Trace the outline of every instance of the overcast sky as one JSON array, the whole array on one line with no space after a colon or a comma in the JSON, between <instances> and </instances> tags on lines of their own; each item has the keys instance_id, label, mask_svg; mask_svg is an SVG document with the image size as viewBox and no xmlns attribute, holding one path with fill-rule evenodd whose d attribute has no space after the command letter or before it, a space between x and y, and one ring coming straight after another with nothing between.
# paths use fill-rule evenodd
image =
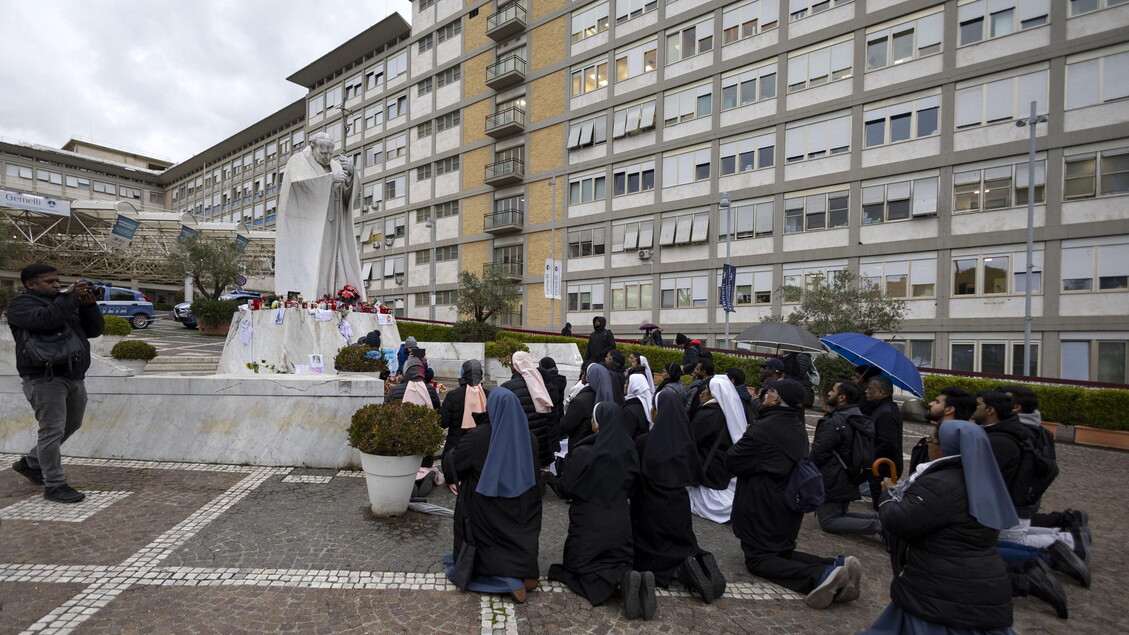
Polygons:
<instances>
[{"instance_id":1,"label":"overcast sky","mask_svg":"<svg viewBox=\"0 0 1129 635\"><path fill-rule=\"evenodd\" d=\"M0 0L0 23L4 24L0 45L0 137L58 148L74 136L181 162L305 95L306 90L284 79L395 11L410 22L409 0L227 0Z\"/></svg>"}]
</instances>

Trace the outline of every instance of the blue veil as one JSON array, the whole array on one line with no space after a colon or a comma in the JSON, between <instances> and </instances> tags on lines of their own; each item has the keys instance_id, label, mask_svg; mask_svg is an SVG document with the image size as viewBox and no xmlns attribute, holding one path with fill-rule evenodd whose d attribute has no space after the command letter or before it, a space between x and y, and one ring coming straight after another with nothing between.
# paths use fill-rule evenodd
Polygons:
<instances>
[{"instance_id":1,"label":"blue veil","mask_svg":"<svg viewBox=\"0 0 1129 635\"><path fill-rule=\"evenodd\" d=\"M511 498L521 495L536 484L537 477L530 440L528 421L520 402L516 395L506 388L499 387L490 392L487 401L487 408L491 425L491 436L487 456L475 491L485 496Z\"/></svg>"},{"instance_id":2,"label":"blue veil","mask_svg":"<svg viewBox=\"0 0 1129 635\"><path fill-rule=\"evenodd\" d=\"M996 461L986 432L977 424L962 420L949 420L939 423L937 432L942 452L947 456L960 455L967 494L967 500L970 514L982 525L995 529L1004 529L1017 525L1019 521L1015 508Z\"/></svg>"}]
</instances>

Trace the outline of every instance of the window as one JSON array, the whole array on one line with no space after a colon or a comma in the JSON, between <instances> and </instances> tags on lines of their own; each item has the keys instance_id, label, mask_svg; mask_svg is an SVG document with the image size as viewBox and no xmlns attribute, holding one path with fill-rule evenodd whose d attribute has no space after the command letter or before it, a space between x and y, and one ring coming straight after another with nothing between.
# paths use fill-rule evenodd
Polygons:
<instances>
[{"instance_id":1,"label":"window","mask_svg":"<svg viewBox=\"0 0 1129 635\"><path fill-rule=\"evenodd\" d=\"M1124 384L1129 382L1126 363L1128 343L1124 341L1062 341L1062 377L1066 379L1086 380Z\"/></svg>"},{"instance_id":2,"label":"window","mask_svg":"<svg viewBox=\"0 0 1129 635\"><path fill-rule=\"evenodd\" d=\"M864 110L865 134L865 147L872 147L935 135L939 133L939 116L940 94L892 105Z\"/></svg>"},{"instance_id":3,"label":"window","mask_svg":"<svg viewBox=\"0 0 1129 635\"><path fill-rule=\"evenodd\" d=\"M435 302L436 305L452 305L456 302L457 290L436 290L429 292L419 292L415 294L415 305L418 307L431 306L431 295L434 294Z\"/></svg>"},{"instance_id":4,"label":"window","mask_svg":"<svg viewBox=\"0 0 1129 635\"><path fill-rule=\"evenodd\" d=\"M1124 291L1129 289L1129 238L1123 236L1102 239L1065 240L1062 244L1062 288L1063 292L1080 291Z\"/></svg>"},{"instance_id":5,"label":"window","mask_svg":"<svg viewBox=\"0 0 1129 635\"><path fill-rule=\"evenodd\" d=\"M625 166L616 167L613 173L613 196L636 193L654 189L654 161L646 161L641 163Z\"/></svg>"},{"instance_id":6,"label":"window","mask_svg":"<svg viewBox=\"0 0 1129 635\"><path fill-rule=\"evenodd\" d=\"M461 122L461 111L456 110L441 116L435 119L436 132L441 132L458 126Z\"/></svg>"},{"instance_id":7,"label":"window","mask_svg":"<svg viewBox=\"0 0 1129 635\"><path fill-rule=\"evenodd\" d=\"M567 234L568 248L568 254L569 258L584 257L604 254L606 249L605 238L605 228L601 226L592 226L585 228L569 229Z\"/></svg>"},{"instance_id":8,"label":"window","mask_svg":"<svg viewBox=\"0 0 1129 635\"><path fill-rule=\"evenodd\" d=\"M446 41L453 38L462 32L462 20L459 18L453 22L438 28L436 31L437 42L441 44Z\"/></svg>"},{"instance_id":9,"label":"window","mask_svg":"<svg viewBox=\"0 0 1129 635\"><path fill-rule=\"evenodd\" d=\"M116 195L116 185L99 181L93 181L93 191L112 195Z\"/></svg>"},{"instance_id":10,"label":"window","mask_svg":"<svg viewBox=\"0 0 1129 635\"><path fill-rule=\"evenodd\" d=\"M718 236L720 241L724 241L731 230L733 239L737 240L758 237L771 236L773 232L774 207L772 199L760 201L739 201L731 203L729 211L719 211L719 217ZM733 213L733 221L729 220L729 213Z\"/></svg>"},{"instance_id":11,"label":"window","mask_svg":"<svg viewBox=\"0 0 1129 635\"><path fill-rule=\"evenodd\" d=\"M657 7L657 0L616 0L616 23L620 24L655 10Z\"/></svg>"},{"instance_id":12,"label":"window","mask_svg":"<svg viewBox=\"0 0 1129 635\"><path fill-rule=\"evenodd\" d=\"M494 214L503 216L509 222L522 223L522 215L525 210L525 199L524 195L516 195L497 199L494 202Z\"/></svg>"},{"instance_id":13,"label":"window","mask_svg":"<svg viewBox=\"0 0 1129 635\"><path fill-rule=\"evenodd\" d=\"M427 165L420 166L416 168L416 180L421 181L429 179L432 177L432 168L431 164L425 164Z\"/></svg>"},{"instance_id":14,"label":"window","mask_svg":"<svg viewBox=\"0 0 1129 635\"><path fill-rule=\"evenodd\" d=\"M345 100L347 101L360 96L364 85L362 76L358 74L348 80L345 84Z\"/></svg>"},{"instance_id":15,"label":"window","mask_svg":"<svg viewBox=\"0 0 1129 635\"><path fill-rule=\"evenodd\" d=\"M385 107L386 117L390 120L407 114L407 96L403 94L387 100Z\"/></svg>"},{"instance_id":16,"label":"window","mask_svg":"<svg viewBox=\"0 0 1129 635\"><path fill-rule=\"evenodd\" d=\"M851 118L849 113L844 115L832 115L832 118L813 122L809 121L786 126L786 162L790 163L804 160L820 158L849 151L851 138Z\"/></svg>"},{"instance_id":17,"label":"window","mask_svg":"<svg viewBox=\"0 0 1129 635\"><path fill-rule=\"evenodd\" d=\"M436 262L450 261L458 259L458 245L450 245L436 247ZM415 251L415 265L430 264L430 249Z\"/></svg>"},{"instance_id":18,"label":"window","mask_svg":"<svg viewBox=\"0 0 1129 635\"><path fill-rule=\"evenodd\" d=\"M382 142L378 142L366 147L364 151L364 163L365 167L370 167L382 164L384 161L383 144Z\"/></svg>"},{"instance_id":19,"label":"window","mask_svg":"<svg viewBox=\"0 0 1129 635\"><path fill-rule=\"evenodd\" d=\"M1028 169L1027 162L1015 164L969 170L962 170L960 166L954 167L954 212L966 212L987 211L1027 205L1028 179ZM1044 203L1045 167L1045 160L1037 160L1035 166L1035 204Z\"/></svg>"},{"instance_id":20,"label":"window","mask_svg":"<svg viewBox=\"0 0 1129 635\"><path fill-rule=\"evenodd\" d=\"M451 201L448 202L437 204L434 209L436 218L439 219L459 215L459 201Z\"/></svg>"},{"instance_id":21,"label":"window","mask_svg":"<svg viewBox=\"0 0 1129 635\"><path fill-rule=\"evenodd\" d=\"M900 181L890 183L862 186L862 224L866 225L891 221L906 220L912 217L937 215L938 176L920 179Z\"/></svg>"},{"instance_id":22,"label":"window","mask_svg":"<svg viewBox=\"0 0 1129 635\"><path fill-rule=\"evenodd\" d=\"M846 270L845 262L824 262L806 264L802 266L784 267L783 272L783 295L782 300L786 303L795 303L799 302L804 291L816 289L826 283L834 284Z\"/></svg>"},{"instance_id":23,"label":"window","mask_svg":"<svg viewBox=\"0 0 1129 635\"><path fill-rule=\"evenodd\" d=\"M569 182L569 205L575 205L592 201L604 199L606 195L605 188L605 176L601 174L571 179Z\"/></svg>"},{"instance_id":24,"label":"window","mask_svg":"<svg viewBox=\"0 0 1129 635\"><path fill-rule=\"evenodd\" d=\"M613 113L613 138L620 138L637 134L654 128L656 100L652 100L642 103L620 108Z\"/></svg>"},{"instance_id":25,"label":"window","mask_svg":"<svg viewBox=\"0 0 1129 635\"><path fill-rule=\"evenodd\" d=\"M704 307L708 305L708 276L704 275L697 276L665 276L660 279L660 308L683 308Z\"/></svg>"},{"instance_id":26,"label":"window","mask_svg":"<svg viewBox=\"0 0 1129 635\"><path fill-rule=\"evenodd\" d=\"M299 149L304 145L305 134L304 130L296 130L292 135L293 146L295 150ZM238 164L235 165L238 167Z\"/></svg>"},{"instance_id":27,"label":"window","mask_svg":"<svg viewBox=\"0 0 1129 635\"><path fill-rule=\"evenodd\" d=\"M384 258L383 278L391 278L397 276L403 276L405 267L405 262L406 258L402 255Z\"/></svg>"},{"instance_id":28,"label":"window","mask_svg":"<svg viewBox=\"0 0 1129 635\"><path fill-rule=\"evenodd\" d=\"M1066 94L1066 110L1080 108L1129 97L1129 51L1067 64Z\"/></svg>"},{"instance_id":29,"label":"window","mask_svg":"<svg viewBox=\"0 0 1129 635\"><path fill-rule=\"evenodd\" d=\"M124 186L119 186L119 196L122 198L128 198L138 200L141 198L141 189Z\"/></svg>"},{"instance_id":30,"label":"window","mask_svg":"<svg viewBox=\"0 0 1129 635\"><path fill-rule=\"evenodd\" d=\"M524 146L519 146L503 150L499 150L495 152L495 162L504 162L509 161L524 162Z\"/></svg>"},{"instance_id":31,"label":"window","mask_svg":"<svg viewBox=\"0 0 1129 635\"><path fill-rule=\"evenodd\" d=\"M852 77L853 40L849 40L789 57L788 62L788 91L793 92Z\"/></svg>"},{"instance_id":32,"label":"window","mask_svg":"<svg viewBox=\"0 0 1129 635\"><path fill-rule=\"evenodd\" d=\"M383 86L384 76L384 70L382 66L378 66L365 71L365 87L367 91L376 90Z\"/></svg>"},{"instance_id":33,"label":"window","mask_svg":"<svg viewBox=\"0 0 1129 635\"><path fill-rule=\"evenodd\" d=\"M612 310L644 310L651 309L653 305L653 282L649 279L620 279L611 281L612 303Z\"/></svg>"},{"instance_id":34,"label":"window","mask_svg":"<svg viewBox=\"0 0 1129 635\"><path fill-rule=\"evenodd\" d=\"M604 309L604 284L600 281L590 283L570 283L567 288L568 311L588 311Z\"/></svg>"},{"instance_id":35,"label":"window","mask_svg":"<svg viewBox=\"0 0 1129 635\"><path fill-rule=\"evenodd\" d=\"M663 187L676 186L709 179L711 171L711 151L708 146L700 149L672 154L664 154L663 163Z\"/></svg>"},{"instance_id":36,"label":"window","mask_svg":"<svg viewBox=\"0 0 1129 635\"><path fill-rule=\"evenodd\" d=\"M609 7L607 2L594 7L573 13L571 22L572 28L572 42L575 43L605 31L609 28Z\"/></svg>"},{"instance_id":37,"label":"window","mask_svg":"<svg viewBox=\"0 0 1129 635\"><path fill-rule=\"evenodd\" d=\"M407 133L402 134L389 138L386 143L386 159L390 160L405 156L406 151L407 141Z\"/></svg>"},{"instance_id":38,"label":"window","mask_svg":"<svg viewBox=\"0 0 1129 635\"><path fill-rule=\"evenodd\" d=\"M865 285L869 285L881 291L885 297L906 299L935 297L937 261L935 257L921 259L877 261L868 262L865 257L860 263L860 279Z\"/></svg>"},{"instance_id":39,"label":"window","mask_svg":"<svg viewBox=\"0 0 1129 635\"><path fill-rule=\"evenodd\" d=\"M668 94L664 98L664 126L670 126L702 117L708 117L712 111L712 83L707 83L699 86Z\"/></svg>"},{"instance_id":40,"label":"window","mask_svg":"<svg viewBox=\"0 0 1129 635\"><path fill-rule=\"evenodd\" d=\"M421 139L432 135L432 121L425 121L425 122L418 124L416 128L417 139Z\"/></svg>"},{"instance_id":41,"label":"window","mask_svg":"<svg viewBox=\"0 0 1129 635\"><path fill-rule=\"evenodd\" d=\"M406 218L404 215L385 219L384 224L384 238L404 238L406 231Z\"/></svg>"},{"instance_id":42,"label":"window","mask_svg":"<svg viewBox=\"0 0 1129 635\"><path fill-rule=\"evenodd\" d=\"M779 2L775 0L755 0L727 10L723 14L723 46L778 27Z\"/></svg>"},{"instance_id":43,"label":"window","mask_svg":"<svg viewBox=\"0 0 1129 635\"><path fill-rule=\"evenodd\" d=\"M1129 193L1129 147L1065 156L1064 193L1064 200L1080 199Z\"/></svg>"},{"instance_id":44,"label":"window","mask_svg":"<svg viewBox=\"0 0 1129 635\"><path fill-rule=\"evenodd\" d=\"M616 253L641 249L651 249L653 245L654 223L652 219L636 219L613 223L611 252Z\"/></svg>"},{"instance_id":45,"label":"window","mask_svg":"<svg viewBox=\"0 0 1129 635\"><path fill-rule=\"evenodd\" d=\"M789 21L796 21L851 2L853 0L789 0Z\"/></svg>"},{"instance_id":46,"label":"window","mask_svg":"<svg viewBox=\"0 0 1129 635\"><path fill-rule=\"evenodd\" d=\"M567 148L571 150L605 143L607 139L607 119L605 114L591 119L570 124L568 133Z\"/></svg>"},{"instance_id":47,"label":"window","mask_svg":"<svg viewBox=\"0 0 1129 635\"><path fill-rule=\"evenodd\" d=\"M712 51L714 35L714 19L710 17L696 24L681 27L666 32L666 64L671 64L707 52Z\"/></svg>"},{"instance_id":48,"label":"window","mask_svg":"<svg viewBox=\"0 0 1129 635\"><path fill-rule=\"evenodd\" d=\"M341 106L342 96L342 86L339 85L327 90L325 94L325 111L327 112L334 108Z\"/></svg>"},{"instance_id":49,"label":"window","mask_svg":"<svg viewBox=\"0 0 1129 635\"><path fill-rule=\"evenodd\" d=\"M427 34L420 39L417 43L419 53L423 53L432 49L434 45L434 39L433 34Z\"/></svg>"},{"instance_id":50,"label":"window","mask_svg":"<svg viewBox=\"0 0 1129 635\"><path fill-rule=\"evenodd\" d=\"M455 83L461 79L461 65L456 65L456 66L446 69L436 75L436 83L439 88Z\"/></svg>"},{"instance_id":51,"label":"window","mask_svg":"<svg viewBox=\"0 0 1129 635\"><path fill-rule=\"evenodd\" d=\"M772 132L721 143L720 150L721 174L723 176L770 167L774 166L775 133Z\"/></svg>"},{"instance_id":52,"label":"window","mask_svg":"<svg viewBox=\"0 0 1129 635\"><path fill-rule=\"evenodd\" d=\"M427 9L434 5L436 0L420 0L418 8L418 11L422 11Z\"/></svg>"},{"instance_id":53,"label":"window","mask_svg":"<svg viewBox=\"0 0 1129 635\"><path fill-rule=\"evenodd\" d=\"M734 304L740 306L760 305L771 304L772 288L772 270L765 269L760 271L750 268L738 268L735 277L735 285ZM722 273L720 270L715 273L719 300L722 296Z\"/></svg>"},{"instance_id":54,"label":"window","mask_svg":"<svg viewBox=\"0 0 1129 635\"><path fill-rule=\"evenodd\" d=\"M940 52L943 27L943 11L938 11L929 15L867 33L867 42L866 55L868 71L882 68L907 62Z\"/></svg>"},{"instance_id":55,"label":"window","mask_svg":"<svg viewBox=\"0 0 1129 635\"><path fill-rule=\"evenodd\" d=\"M589 64L572 71L572 96L577 96L592 92L607 85L608 81L608 64L605 60Z\"/></svg>"},{"instance_id":56,"label":"window","mask_svg":"<svg viewBox=\"0 0 1129 635\"><path fill-rule=\"evenodd\" d=\"M313 118L322 114L325 109L325 99L324 94L320 94L313 97L308 101L308 118Z\"/></svg>"},{"instance_id":57,"label":"window","mask_svg":"<svg viewBox=\"0 0 1129 635\"><path fill-rule=\"evenodd\" d=\"M1036 111L1042 113L1047 112L1048 71L1044 70L958 89L956 95L956 107L955 124L957 129L1010 120L1014 118L1025 118L1029 116L1031 100L1037 102Z\"/></svg>"},{"instance_id":58,"label":"window","mask_svg":"<svg viewBox=\"0 0 1129 635\"><path fill-rule=\"evenodd\" d=\"M405 50L399 54L388 59L386 63L387 73L389 81L407 72L408 56L408 52Z\"/></svg>"},{"instance_id":59,"label":"window","mask_svg":"<svg viewBox=\"0 0 1129 635\"><path fill-rule=\"evenodd\" d=\"M65 183L66 187L70 188L89 189L90 185L90 180L85 178L68 175L65 178ZM13 170L11 168L17 168L16 173L21 166L16 166L9 164L8 176L15 176L19 174L12 174ZM160 201L163 202L163 196L161 196Z\"/></svg>"},{"instance_id":60,"label":"window","mask_svg":"<svg viewBox=\"0 0 1129 635\"><path fill-rule=\"evenodd\" d=\"M1010 252L1000 252L954 256L953 261L953 295L982 296L987 295L1022 294L1026 293L1026 250ZM1043 268L1043 249L1040 245L1033 253L1033 293L1041 293L1041 279Z\"/></svg>"},{"instance_id":61,"label":"window","mask_svg":"<svg viewBox=\"0 0 1129 635\"><path fill-rule=\"evenodd\" d=\"M1129 0L1069 0L1070 4L1070 17L1107 8L1122 4Z\"/></svg>"},{"instance_id":62,"label":"window","mask_svg":"<svg viewBox=\"0 0 1129 635\"><path fill-rule=\"evenodd\" d=\"M785 234L820 230L848 226L849 189L832 192L801 196L785 196Z\"/></svg>"},{"instance_id":63,"label":"window","mask_svg":"<svg viewBox=\"0 0 1129 635\"><path fill-rule=\"evenodd\" d=\"M959 36L961 46L975 43L987 39L1008 35L1018 31L1043 25L1048 23L1050 0L977 0L961 5L958 9Z\"/></svg>"},{"instance_id":64,"label":"window","mask_svg":"<svg viewBox=\"0 0 1129 635\"><path fill-rule=\"evenodd\" d=\"M50 171L42 169L37 169L37 179L40 181L47 182L58 185L62 185L62 174L57 172Z\"/></svg>"},{"instance_id":65,"label":"window","mask_svg":"<svg viewBox=\"0 0 1129 635\"><path fill-rule=\"evenodd\" d=\"M9 163L6 165L5 172L6 176L20 178L29 180L33 179L33 172L32 168L15 164Z\"/></svg>"},{"instance_id":66,"label":"window","mask_svg":"<svg viewBox=\"0 0 1129 635\"><path fill-rule=\"evenodd\" d=\"M773 63L751 69L738 71L722 77L722 111L750 104L767 99L775 98L776 92L776 79L777 65Z\"/></svg>"},{"instance_id":67,"label":"window","mask_svg":"<svg viewBox=\"0 0 1129 635\"><path fill-rule=\"evenodd\" d=\"M390 178L385 181L385 191L387 199L392 199L404 196L406 193L406 178L403 174L396 177Z\"/></svg>"},{"instance_id":68,"label":"window","mask_svg":"<svg viewBox=\"0 0 1129 635\"><path fill-rule=\"evenodd\" d=\"M432 92L433 88L433 78L426 78L417 84L417 96L423 96Z\"/></svg>"},{"instance_id":69,"label":"window","mask_svg":"<svg viewBox=\"0 0 1129 635\"><path fill-rule=\"evenodd\" d=\"M1016 341L986 341L964 342L955 341L951 343L951 369L955 370L985 373L1038 376L1038 358L1039 342L1031 341L1031 357L1032 367L1028 373L1023 373L1024 345L1022 340Z\"/></svg>"},{"instance_id":70,"label":"window","mask_svg":"<svg viewBox=\"0 0 1129 635\"><path fill-rule=\"evenodd\" d=\"M657 40L653 40L624 51L618 51L615 56L616 81L623 81L654 71L657 65Z\"/></svg>"},{"instance_id":71,"label":"window","mask_svg":"<svg viewBox=\"0 0 1129 635\"><path fill-rule=\"evenodd\" d=\"M435 172L436 176L458 171L460 168L460 155L455 155L450 157L440 160L435 163Z\"/></svg>"},{"instance_id":72,"label":"window","mask_svg":"<svg viewBox=\"0 0 1129 635\"><path fill-rule=\"evenodd\" d=\"M365 129L371 129L378 125L383 123L383 104L376 104L365 108L364 114L364 121Z\"/></svg>"},{"instance_id":73,"label":"window","mask_svg":"<svg viewBox=\"0 0 1129 635\"><path fill-rule=\"evenodd\" d=\"M685 245L709 241L709 211L694 211L663 215L660 232L659 245L666 246Z\"/></svg>"}]
</instances>

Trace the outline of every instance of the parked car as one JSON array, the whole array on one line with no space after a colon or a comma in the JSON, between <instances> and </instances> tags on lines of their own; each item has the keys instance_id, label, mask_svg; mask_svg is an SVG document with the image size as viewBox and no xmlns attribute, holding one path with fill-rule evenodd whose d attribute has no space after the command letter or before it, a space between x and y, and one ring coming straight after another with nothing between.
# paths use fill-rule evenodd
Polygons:
<instances>
[{"instance_id":1,"label":"parked car","mask_svg":"<svg viewBox=\"0 0 1129 635\"><path fill-rule=\"evenodd\" d=\"M143 293L132 289L103 285L95 285L94 290L97 303L103 315L116 315L128 320L134 329L144 329L155 319L153 305Z\"/></svg>"},{"instance_id":2,"label":"parked car","mask_svg":"<svg viewBox=\"0 0 1129 635\"><path fill-rule=\"evenodd\" d=\"M172 314L174 320L181 323L187 328L192 329L197 328L197 322L190 310L192 302L183 302L174 306ZM261 299L262 295L256 292L236 292L234 293L223 294L218 298L221 300L236 300L240 305L245 304L253 299Z\"/></svg>"}]
</instances>

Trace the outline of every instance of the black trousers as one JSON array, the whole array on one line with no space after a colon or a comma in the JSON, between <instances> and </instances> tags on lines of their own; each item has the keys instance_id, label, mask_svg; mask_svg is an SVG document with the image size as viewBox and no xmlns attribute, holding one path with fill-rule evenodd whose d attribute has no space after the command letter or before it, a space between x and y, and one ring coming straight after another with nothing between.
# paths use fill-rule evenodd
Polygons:
<instances>
[{"instance_id":1,"label":"black trousers","mask_svg":"<svg viewBox=\"0 0 1129 635\"><path fill-rule=\"evenodd\" d=\"M828 566L835 564L835 559L817 556L794 550L782 552L765 552L742 542L742 549L745 555L745 564L751 574L805 595L811 592L823 579Z\"/></svg>"}]
</instances>

